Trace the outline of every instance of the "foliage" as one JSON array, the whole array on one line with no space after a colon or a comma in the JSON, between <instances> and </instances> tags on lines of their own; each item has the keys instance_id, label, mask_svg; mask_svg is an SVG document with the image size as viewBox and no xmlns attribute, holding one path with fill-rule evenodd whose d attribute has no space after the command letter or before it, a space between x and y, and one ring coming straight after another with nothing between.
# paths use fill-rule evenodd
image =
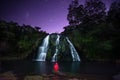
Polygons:
<instances>
[{"instance_id":1,"label":"foliage","mask_svg":"<svg viewBox=\"0 0 120 80\"><path fill-rule=\"evenodd\" d=\"M20 58L24 58L28 56L34 49L38 47L38 43L40 43L43 38L43 37L47 35L47 33L41 30L38 29L41 29L37 27L33 27L29 25L23 25L21 26L14 22L10 22L2 21L1 19L0 24L0 59L7 59L5 58L9 59L10 57L10 59L14 58L15 59Z\"/></svg>"},{"instance_id":2,"label":"foliage","mask_svg":"<svg viewBox=\"0 0 120 80\"><path fill-rule=\"evenodd\" d=\"M78 5L78 0L76 0L72 1L72 2L69 6L68 11L69 9L69 12L67 16L67 20L68 20L70 25L73 25L78 23L79 21L77 19L77 13L75 13L79 10L77 8L79 4Z\"/></svg>"},{"instance_id":3,"label":"foliage","mask_svg":"<svg viewBox=\"0 0 120 80\"><path fill-rule=\"evenodd\" d=\"M72 42L76 48L79 53L79 54L83 61L85 59L89 60L93 60L102 61L100 60L107 61L113 61L119 59L120 59L119 49L120 45L119 46L120 40L120 25L119 21L120 17L120 1L116 1L112 3L108 12L106 11L105 10L105 4L100 0L86 0L85 5L80 5L77 8L76 15L77 13L76 20L77 18L80 22L80 24L72 25L71 24L68 26L64 27L64 32L61 33L69 37Z\"/></svg>"},{"instance_id":4,"label":"foliage","mask_svg":"<svg viewBox=\"0 0 120 80\"><path fill-rule=\"evenodd\" d=\"M89 24L88 23L98 24L104 21L105 21L106 17L106 11L105 13L106 8L104 3L100 0L86 0L84 5L82 4L79 5L77 0L75 1L71 1L73 2L69 5L67 19L68 20L70 25L72 26L75 25L79 25L80 23L84 24L82 23L87 24L85 23Z\"/></svg>"},{"instance_id":5,"label":"foliage","mask_svg":"<svg viewBox=\"0 0 120 80\"><path fill-rule=\"evenodd\" d=\"M101 22L105 21L106 12L105 11L106 8L104 3L100 0L86 0L85 5L84 9L85 7L85 15L83 19L83 21L85 24L87 20L87 24L89 22L91 22L95 24L99 24Z\"/></svg>"}]
</instances>

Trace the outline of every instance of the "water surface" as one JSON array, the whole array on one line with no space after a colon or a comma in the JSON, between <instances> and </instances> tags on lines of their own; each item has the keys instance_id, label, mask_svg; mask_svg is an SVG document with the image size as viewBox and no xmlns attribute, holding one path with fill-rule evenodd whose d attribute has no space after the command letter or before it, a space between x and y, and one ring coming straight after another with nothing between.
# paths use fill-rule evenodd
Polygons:
<instances>
[{"instance_id":1,"label":"water surface","mask_svg":"<svg viewBox=\"0 0 120 80\"><path fill-rule=\"evenodd\" d=\"M58 62L60 69L61 72L66 72L64 73L68 72L72 73L87 74L93 74L108 75L114 75L119 73L120 71L119 66L120 68L120 64L109 63L105 63L91 62L85 62L87 63L79 62ZM3 61L5 62L1 62L0 69L0 73L6 72L8 71L12 71L17 74L51 74L53 72L53 68L54 64L53 62L48 62L32 61Z\"/></svg>"}]
</instances>

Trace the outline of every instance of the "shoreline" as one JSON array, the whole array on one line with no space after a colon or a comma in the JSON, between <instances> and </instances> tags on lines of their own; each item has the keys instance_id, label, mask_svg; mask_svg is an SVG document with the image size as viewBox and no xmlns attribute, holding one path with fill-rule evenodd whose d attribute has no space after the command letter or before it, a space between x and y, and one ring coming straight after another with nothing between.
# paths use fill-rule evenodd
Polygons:
<instances>
[{"instance_id":1,"label":"shoreline","mask_svg":"<svg viewBox=\"0 0 120 80\"><path fill-rule=\"evenodd\" d=\"M48 74L44 74L38 75L40 74L35 74L21 75L14 74L14 73L10 71L8 72L7 72L0 74L0 80L112 80L112 79L114 75L111 76L105 75L89 74L80 74L66 73L60 73L62 72L58 73L59 72L56 73L52 72L54 73Z\"/></svg>"}]
</instances>

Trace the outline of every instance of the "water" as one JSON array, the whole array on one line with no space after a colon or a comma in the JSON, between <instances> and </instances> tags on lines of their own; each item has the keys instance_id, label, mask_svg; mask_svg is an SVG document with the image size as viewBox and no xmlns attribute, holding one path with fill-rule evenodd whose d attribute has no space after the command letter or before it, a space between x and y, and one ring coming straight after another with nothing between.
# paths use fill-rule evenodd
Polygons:
<instances>
[{"instance_id":1,"label":"water","mask_svg":"<svg viewBox=\"0 0 120 80\"><path fill-rule=\"evenodd\" d=\"M71 54L74 62L75 61L80 61L79 55L78 54L76 50L73 45L67 37L66 38L70 46Z\"/></svg>"},{"instance_id":2,"label":"water","mask_svg":"<svg viewBox=\"0 0 120 80\"><path fill-rule=\"evenodd\" d=\"M34 61L46 61L46 58L49 47L49 37L52 35L48 35L48 37L47 35L43 41L43 43L39 48L38 54L39 54L36 60ZM76 50L73 45L67 37L65 38L69 45L68 44L68 48L70 48L72 57L73 59L73 61L80 61L80 60L79 56ZM55 41L55 45L56 49L55 47L55 52L53 56L52 55L52 60L50 61L54 62L57 61L57 57L59 49L59 47L58 47L60 44L59 45L60 39L61 36L59 35L54 35L58 37L57 38Z\"/></svg>"},{"instance_id":3,"label":"water","mask_svg":"<svg viewBox=\"0 0 120 80\"><path fill-rule=\"evenodd\" d=\"M49 41L49 34L48 37L47 35L43 41L43 43L39 48L38 54L39 54L36 60L37 61L45 61L48 49Z\"/></svg>"},{"instance_id":4,"label":"water","mask_svg":"<svg viewBox=\"0 0 120 80\"><path fill-rule=\"evenodd\" d=\"M83 63L81 62L58 62L60 70L60 72L66 73L67 72L71 73L86 74L91 74L106 75L114 75L119 73L120 71L120 64L118 65L117 65L113 63L106 63L90 62ZM44 61L46 62L36 61L3 61L5 62L1 62L0 69L0 73L7 72L7 71L11 71L17 74L49 74L53 73L53 68L54 62L48 62Z\"/></svg>"},{"instance_id":5,"label":"water","mask_svg":"<svg viewBox=\"0 0 120 80\"><path fill-rule=\"evenodd\" d=\"M57 56L58 52L59 48L58 50L59 43L60 35L57 35L56 44L56 48L54 56L53 54L52 62L58 61L57 60Z\"/></svg>"}]
</instances>

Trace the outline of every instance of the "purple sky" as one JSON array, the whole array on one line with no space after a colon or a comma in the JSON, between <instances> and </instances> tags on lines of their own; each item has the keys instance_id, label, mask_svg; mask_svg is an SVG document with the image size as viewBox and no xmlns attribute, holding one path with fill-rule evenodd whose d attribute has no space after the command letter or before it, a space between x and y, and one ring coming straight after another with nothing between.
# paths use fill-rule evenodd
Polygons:
<instances>
[{"instance_id":1,"label":"purple sky","mask_svg":"<svg viewBox=\"0 0 120 80\"><path fill-rule=\"evenodd\" d=\"M8 21L14 21L21 25L24 24L34 26L38 26L42 28L42 30L47 32L50 33L58 32L58 33L63 31L63 27L67 26L68 24L67 17L68 9L67 11L68 6L71 2L73 0L0 0L0 19ZM106 2L108 7L109 6L112 0L104 0L105 4ZM80 3L82 3L85 1L83 0L79 0Z\"/></svg>"}]
</instances>

